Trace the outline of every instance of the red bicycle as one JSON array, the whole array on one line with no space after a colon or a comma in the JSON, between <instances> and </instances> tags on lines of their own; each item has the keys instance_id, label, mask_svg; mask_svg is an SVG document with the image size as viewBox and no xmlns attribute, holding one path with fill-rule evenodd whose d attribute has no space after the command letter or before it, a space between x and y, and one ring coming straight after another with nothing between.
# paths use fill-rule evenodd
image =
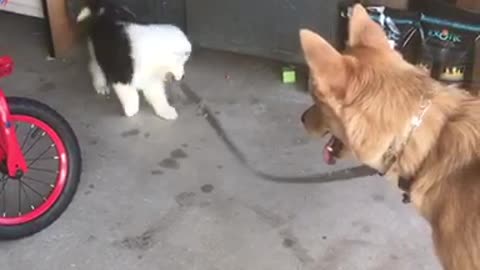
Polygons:
<instances>
[{"instance_id":1,"label":"red bicycle","mask_svg":"<svg viewBox=\"0 0 480 270\"><path fill-rule=\"evenodd\" d=\"M0 239L19 239L37 233L57 220L66 209L74 197L80 180L81 170L81 153L77 139L69 123L58 113L47 105L31 99L18 97L6 97L0 88ZM0 57L0 78L10 75L13 71L13 60L9 57Z\"/></svg>"}]
</instances>

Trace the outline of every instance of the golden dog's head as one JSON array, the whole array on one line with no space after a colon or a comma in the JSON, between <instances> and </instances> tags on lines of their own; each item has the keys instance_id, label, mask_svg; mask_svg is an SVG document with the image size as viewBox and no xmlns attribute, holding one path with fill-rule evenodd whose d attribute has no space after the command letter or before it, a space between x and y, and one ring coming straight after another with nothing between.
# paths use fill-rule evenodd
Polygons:
<instances>
[{"instance_id":1,"label":"golden dog's head","mask_svg":"<svg viewBox=\"0 0 480 270\"><path fill-rule=\"evenodd\" d=\"M378 170L381 166L381 157L396 135L403 135L408 128L412 117L418 109L420 98L427 87L426 82L431 83L431 79L420 69L406 62L399 53L392 49L386 35L380 26L372 20L361 5L354 6L349 25L349 35L348 46L344 53L339 52L320 36L308 30L300 30L300 39L305 58L310 70L312 87L311 93L314 103L302 116L302 122L309 133L323 136L329 133L333 136L325 148L325 159L330 163L337 157L341 158L351 151L356 159Z\"/></svg>"}]
</instances>

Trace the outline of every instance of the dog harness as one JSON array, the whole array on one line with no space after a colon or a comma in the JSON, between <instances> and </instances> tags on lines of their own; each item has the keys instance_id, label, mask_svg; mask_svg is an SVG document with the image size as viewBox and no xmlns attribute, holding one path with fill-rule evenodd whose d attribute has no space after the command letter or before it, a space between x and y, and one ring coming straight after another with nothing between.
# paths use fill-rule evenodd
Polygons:
<instances>
[{"instance_id":1,"label":"dog harness","mask_svg":"<svg viewBox=\"0 0 480 270\"><path fill-rule=\"evenodd\" d=\"M431 99L428 99L422 96L419 113L411 120L409 132L408 132L406 137L402 140L400 144L397 144L398 139L394 138L385 152L382 157L382 161L384 165L382 169L378 171L379 175L383 176L388 173L394 164L396 162L400 159L403 153L406 146L409 142L414 132L422 123L425 115L432 103ZM411 187L414 181L414 177L412 176L408 177L400 176L398 180L398 187L404 192L402 201L405 203L410 203L410 193Z\"/></svg>"}]
</instances>

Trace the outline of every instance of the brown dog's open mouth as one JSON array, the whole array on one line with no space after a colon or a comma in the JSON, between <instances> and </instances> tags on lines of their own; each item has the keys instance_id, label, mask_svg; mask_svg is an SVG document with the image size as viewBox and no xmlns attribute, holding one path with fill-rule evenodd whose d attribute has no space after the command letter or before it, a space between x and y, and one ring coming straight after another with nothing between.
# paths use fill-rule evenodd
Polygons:
<instances>
[{"instance_id":1,"label":"brown dog's open mouth","mask_svg":"<svg viewBox=\"0 0 480 270\"><path fill-rule=\"evenodd\" d=\"M331 136L331 137L324 147L324 159L327 164L332 165L336 163L336 158L338 158L338 156L343 147L343 143L338 139L334 136Z\"/></svg>"}]
</instances>

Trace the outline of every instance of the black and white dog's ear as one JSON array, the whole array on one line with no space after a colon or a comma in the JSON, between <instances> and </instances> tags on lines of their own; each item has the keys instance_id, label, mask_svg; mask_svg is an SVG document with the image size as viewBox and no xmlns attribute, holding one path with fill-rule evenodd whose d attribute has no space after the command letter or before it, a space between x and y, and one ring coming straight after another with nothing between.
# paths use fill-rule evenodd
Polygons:
<instances>
[{"instance_id":1,"label":"black and white dog's ear","mask_svg":"<svg viewBox=\"0 0 480 270\"><path fill-rule=\"evenodd\" d=\"M77 23L83 22L84 21L90 17L92 16L92 11L90 7L88 6L84 6L86 7L82 8L79 14L76 19Z\"/></svg>"},{"instance_id":2,"label":"black and white dog's ear","mask_svg":"<svg viewBox=\"0 0 480 270\"><path fill-rule=\"evenodd\" d=\"M83 7L82 8L78 14L78 15L76 19L77 23L78 23L82 22L96 14L98 7L102 6L103 0L83 0L81 1L80 1Z\"/></svg>"},{"instance_id":3,"label":"black and white dog's ear","mask_svg":"<svg viewBox=\"0 0 480 270\"><path fill-rule=\"evenodd\" d=\"M78 24L92 17L98 17L104 15L118 20L129 21L135 21L136 17L135 13L131 11L128 7L119 5L113 1L105 0L83 0L83 7L78 14L76 20Z\"/></svg>"}]
</instances>

